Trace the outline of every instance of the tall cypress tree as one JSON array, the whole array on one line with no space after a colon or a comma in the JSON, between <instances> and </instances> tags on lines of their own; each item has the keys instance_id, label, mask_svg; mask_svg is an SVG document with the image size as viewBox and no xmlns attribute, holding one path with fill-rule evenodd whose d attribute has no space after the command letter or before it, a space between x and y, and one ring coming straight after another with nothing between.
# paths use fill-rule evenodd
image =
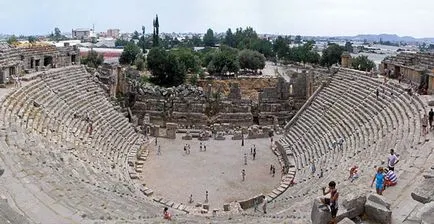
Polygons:
<instances>
[{"instance_id":1,"label":"tall cypress tree","mask_svg":"<svg viewBox=\"0 0 434 224\"><path fill-rule=\"evenodd\" d=\"M153 46L156 47L159 45L159 26L158 15L156 15L156 19L154 19L153 24L154 29L153 32Z\"/></svg>"}]
</instances>

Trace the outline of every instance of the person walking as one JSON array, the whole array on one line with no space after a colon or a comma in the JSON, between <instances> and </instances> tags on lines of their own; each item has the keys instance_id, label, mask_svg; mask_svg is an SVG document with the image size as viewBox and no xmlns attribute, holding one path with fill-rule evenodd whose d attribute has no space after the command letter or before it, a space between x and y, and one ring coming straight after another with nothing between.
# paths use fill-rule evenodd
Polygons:
<instances>
[{"instance_id":1,"label":"person walking","mask_svg":"<svg viewBox=\"0 0 434 224\"><path fill-rule=\"evenodd\" d=\"M256 155L256 151L254 151L253 154L253 160L255 160Z\"/></svg>"},{"instance_id":2,"label":"person walking","mask_svg":"<svg viewBox=\"0 0 434 224\"><path fill-rule=\"evenodd\" d=\"M262 205L263 213L266 214L267 214L267 210L266 212L268 200L267 199L264 195L263 197L264 197L263 207Z\"/></svg>"},{"instance_id":3,"label":"person walking","mask_svg":"<svg viewBox=\"0 0 434 224\"><path fill-rule=\"evenodd\" d=\"M244 168L241 173L242 177L242 181L245 181L246 172Z\"/></svg>"}]
</instances>

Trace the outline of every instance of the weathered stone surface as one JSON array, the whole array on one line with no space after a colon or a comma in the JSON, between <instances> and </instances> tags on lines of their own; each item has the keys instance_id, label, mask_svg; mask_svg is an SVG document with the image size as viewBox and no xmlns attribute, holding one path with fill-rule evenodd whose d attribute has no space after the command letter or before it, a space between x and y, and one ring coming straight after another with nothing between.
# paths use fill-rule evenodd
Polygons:
<instances>
[{"instance_id":1,"label":"weathered stone surface","mask_svg":"<svg viewBox=\"0 0 434 224\"><path fill-rule=\"evenodd\" d=\"M421 224L430 224L434 223L434 202L432 202L425 205L421 208L419 212L421 220Z\"/></svg>"},{"instance_id":2,"label":"weathered stone surface","mask_svg":"<svg viewBox=\"0 0 434 224\"><path fill-rule=\"evenodd\" d=\"M311 214L311 218L312 224L326 224L332 218L331 215L329 208L325 205L321 203L320 198L315 198L314 201L312 208Z\"/></svg>"},{"instance_id":3,"label":"weathered stone surface","mask_svg":"<svg viewBox=\"0 0 434 224\"><path fill-rule=\"evenodd\" d=\"M424 179L420 185L411 193L412 198L417 201L423 203L428 203L434 200L434 179L432 178L427 178L429 179Z\"/></svg>"},{"instance_id":4,"label":"weathered stone surface","mask_svg":"<svg viewBox=\"0 0 434 224\"><path fill-rule=\"evenodd\" d=\"M351 220L352 219L347 218L342 219L339 223L338 221L338 224L354 224L356 223Z\"/></svg>"},{"instance_id":5,"label":"weathered stone surface","mask_svg":"<svg viewBox=\"0 0 434 224\"><path fill-rule=\"evenodd\" d=\"M387 224L391 223L391 219L392 211L388 208L390 208L390 203L386 202L383 197L377 197L372 195L374 194L372 194L367 197L367 201L365 205L365 212L369 219L382 224Z\"/></svg>"},{"instance_id":6,"label":"weathered stone surface","mask_svg":"<svg viewBox=\"0 0 434 224\"><path fill-rule=\"evenodd\" d=\"M366 202L366 196L364 192L353 192L353 193L346 195L341 202L342 207L346 208L347 212L345 213L345 217L351 218L350 219L360 215L363 214L364 210L364 206Z\"/></svg>"},{"instance_id":7,"label":"weathered stone surface","mask_svg":"<svg viewBox=\"0 0 434 224\"><path fill-rule=\"evenodd\" d=\"M370 194L367 196L367 200L381 205L387 208L388 209L390 209L391 204L390 204L384 196L376 194Z\"/></svg>"}]
</instances>

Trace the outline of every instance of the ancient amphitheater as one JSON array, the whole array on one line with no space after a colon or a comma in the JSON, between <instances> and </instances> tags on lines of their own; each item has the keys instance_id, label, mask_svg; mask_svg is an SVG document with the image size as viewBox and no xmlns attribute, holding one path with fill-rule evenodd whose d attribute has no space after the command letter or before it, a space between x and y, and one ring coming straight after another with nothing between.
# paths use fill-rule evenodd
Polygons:
<instances>
[{"instance_id":1,"label":"ancient amphitheater","mask_svg":"<svg viewBox=\"0 0 434 224\"><path fill-rule=\"evenodd\" d=\"M365 196L375 190L369 187L374 171L374 166L384 165L389 150L393 148L399 153L401 162L396 166L400 184L385 191L386 206L376 201L377 214L391 214L391 223L433 223L433 194L425 189L432 187L434 158L431 132L426 136L421 135L421 118L428 110L429 97L422 97L408 94L405 87L394 82L383 83L381 79L343 68L328 78L286 126L284 135L272 147L281 163L289 167L279 187L268 193L268 213L257 212L253 209L195 213L192 207L152 196L152 190L143 186L137 178L136 169L139 163L145 170L147 151L155 138L146 138L135 130L128 120L110 100L97 78L87 72L83 66L73 65L25 75L22 87L2 89L0 144L0 167L4 172L0 179L0 223L162 223L162 207L170 207L174 223L325 223L316 219L322 215L313 202L321 193L321 188L332 180L336 181L341 195L338 218L361 216L370 199ZM361 177L354 182L347 181L348 168L355 164L360 167ZM342 147L331 148L330 144L340 138L345 139ZM88 133L89 124L85 118L93 115L93 134ZM316 164L317 173L312 175L309 168L312 161ZM319 169L323 169L323 176L318 178ZM378 99L375 92L378 88L380 92ZM344 223L352 223L345 218Z\"/></svg>"}]
</instances>

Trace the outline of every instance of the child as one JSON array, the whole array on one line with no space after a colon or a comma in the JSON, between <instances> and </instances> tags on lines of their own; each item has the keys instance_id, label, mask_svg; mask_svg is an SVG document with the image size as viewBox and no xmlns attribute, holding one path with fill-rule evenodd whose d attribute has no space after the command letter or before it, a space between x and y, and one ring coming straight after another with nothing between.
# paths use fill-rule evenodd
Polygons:
<instances>
[{"instance_id":1,"label":"child","mask_svg":"<svg viewBox=\"0 0 434 224\"><path fill-rule=\"evenodd\" d=\"M382 195L383 190L384 186L384 182L385 176L383 172L383 168L381 167L380 166L377 170L377 172L372 181L371 186L372 187L374 182L376 182L376 190L377 194Z\"/></svg>"},{"instance_id":2,"label":"child","mask_svg":"<svg viewBox=\"0 0 434 224\"><path fill-rule=\"evenodd\" d=\"M171 215L168 211L168 208L166 207L165 206L163 214L163 218L167 220L171 220Z\"/></svg>"},{"instance_id":3,"label":"child","mask_svg":"<svg viewBox=\"0 0 434 224\"><path fill-rule=\"evenodd\" d=\"M349 179L351 179L351 183L352 182L359 177L358 171L358 167L356 165L352 167L349 172L350 172L350 174L348 178Z\"/></svg>"}]
</instances>

